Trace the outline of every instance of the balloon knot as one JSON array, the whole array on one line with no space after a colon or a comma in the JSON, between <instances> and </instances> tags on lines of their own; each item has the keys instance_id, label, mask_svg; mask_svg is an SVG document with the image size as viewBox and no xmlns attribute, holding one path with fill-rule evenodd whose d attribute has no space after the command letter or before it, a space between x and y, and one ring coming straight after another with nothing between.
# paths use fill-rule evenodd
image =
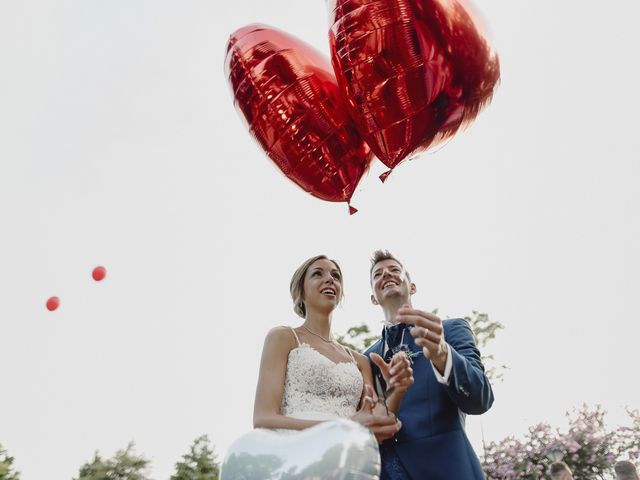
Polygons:
<instances>
[{"instance_id":1,"label":"balloon knot","mask_svg":"<svg viewBox=\"0 0 640 480\"><path fill-rule=\"evenodd\" d=\"M392 170L387 170L389 171L385 172L379 176L380 180L384 183L389 175L392 173Z\"/></svg>"}]
</instances>

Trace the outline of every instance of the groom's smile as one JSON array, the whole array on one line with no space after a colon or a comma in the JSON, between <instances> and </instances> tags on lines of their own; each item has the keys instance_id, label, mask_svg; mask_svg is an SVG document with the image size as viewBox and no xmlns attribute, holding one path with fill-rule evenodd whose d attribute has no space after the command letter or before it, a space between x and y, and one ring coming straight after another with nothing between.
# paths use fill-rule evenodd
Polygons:
<instances>
[{"instance_id":1,"label":"groom's smile","mask_svg":"<svg viewBox=\"0 0 640 480\"><path fill-rule=\"evenodd\" d=\"M390 280L388 281L386 281L383 285L383 290L385 290L389 287L397 286L399 284L394 281Z\"/></svg>"}]
</instances>

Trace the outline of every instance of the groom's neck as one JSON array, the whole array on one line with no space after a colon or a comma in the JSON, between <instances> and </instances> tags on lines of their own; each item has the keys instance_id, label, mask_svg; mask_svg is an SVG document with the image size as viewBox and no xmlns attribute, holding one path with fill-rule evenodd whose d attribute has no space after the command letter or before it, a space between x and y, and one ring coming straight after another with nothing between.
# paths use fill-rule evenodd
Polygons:
<instances>
[{"instance_id":1,"label":"groom's neck","mask_svg":"<svg viewBox=\"0 0 640 480\"><path fill-rule=\"evenodd\" d=\"M381 306L385 315L386 322L393 324L397 323L396 317L398 313L398 311L403 305L407 304L411 305L410 299L398 297L396 298L391 298L386 300L384 305Z\"/></svg>"}]
</instances>

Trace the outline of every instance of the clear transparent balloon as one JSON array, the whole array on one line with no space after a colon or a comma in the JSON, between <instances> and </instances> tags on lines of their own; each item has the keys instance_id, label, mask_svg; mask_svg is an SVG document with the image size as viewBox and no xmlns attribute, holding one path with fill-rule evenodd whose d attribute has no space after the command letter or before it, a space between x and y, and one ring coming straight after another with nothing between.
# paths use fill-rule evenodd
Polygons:
<instances>
[{"instance_id":1,"label":"clear transparent balloon","mask_svg":"<svg viewBox=\"0 0 640 480\"><path fill-rule=\"evenodd\" d=\"M275 431L260 429L247 433L235 441L227 452L221 468L221 480L259 479L264 480L299 480L320 478L328 480L378 480L380 473L380 458L375 438L368 429L350 420L340 419L321 423L313 427L299 431Z\"/></svg>"}]
</instances>

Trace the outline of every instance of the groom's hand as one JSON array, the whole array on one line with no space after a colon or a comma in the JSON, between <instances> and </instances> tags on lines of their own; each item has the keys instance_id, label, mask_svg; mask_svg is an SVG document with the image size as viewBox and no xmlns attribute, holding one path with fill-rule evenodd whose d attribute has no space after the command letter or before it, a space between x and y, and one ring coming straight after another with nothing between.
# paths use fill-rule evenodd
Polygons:
<instances>
[{"instance_id":1,"label":"groom's hand","mask_svg":"<svg viewBox=\"0 0 640 480\"><path fill-rule=\"evenodd\" d=\"M438 371L443 375L444 373L448 352L448 346L444 338L444 333L441 319L434 314L419 310L414 309L409 305L404 305L399 309L396 321L414 325L410 332L415 339L415 343L423 348L423 353L426 358L430 360Z\"/></svg>"},{"instance_id":2,"label":"groom's hand","mask_svg":"<svg viewBox=\"0 0 640 480\"><path fill-rule=\"evenodd\" d=\"M355 421L368 428L374 435L379 444L392 437L400 430L402 423L392 415L386 415L374 412L374 408L377 404L373 388L369 385L365 385L364 397L361 408L350 419Z\"/></svg>"},{"instance_id":3,"label":"groom's hand","mask_svg":"<svg viewBox=\"0 0 640 480\"><path fill-rule=\"evenodd\" d=\"M379 355L375 353L370 354L371 361L380 369L388 389L393 388L399 393L407 390L414 382L413 371L411 367L411 363L405 352L397 352L388 363Z\"/></svg>"}]
</instances>

